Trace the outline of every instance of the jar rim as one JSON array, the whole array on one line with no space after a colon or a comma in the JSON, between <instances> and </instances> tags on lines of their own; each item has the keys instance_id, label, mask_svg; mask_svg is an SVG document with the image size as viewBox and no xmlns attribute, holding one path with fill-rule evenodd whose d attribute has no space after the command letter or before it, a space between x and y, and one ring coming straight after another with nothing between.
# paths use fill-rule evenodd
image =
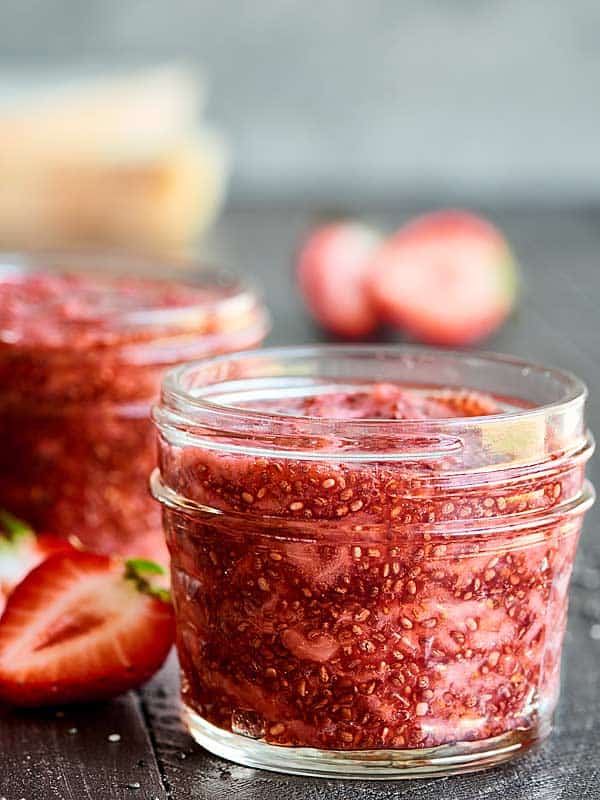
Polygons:
<instances>
[{"instance_id":1,"label":"jar rim","mask_svg":"<svg viewBox=\"0 0 600 800\"><path fill-rule=\"evenodd\" d=\"M277 359L283 357L291 359L310 357L321 352L333 358L356 354L367 355L371 352L374 357L407 355L412 356L442 356L473 363L477 361L510 365L528 372L522 372L524 378L533 371L553 376L564 385L564 394L552 401L534 406L507 410L500 413L481 416L443 418L444 424L486 421L527 416L563 407L587 398L587 386L571 372L505 354L483 351L462 351L431 348L414 345L379 345L359 344L345 345L318 344L310 345L270 347L251 352L238 352L215 356L206 360L198 360L182 364L169 370L163 379L163 398L178 397L198 409L222 410L226 415L241 410L232 405L186 392L182 384L191 371L216 367L258 357ZM361 424L422 425L424 420L406 419L395 419L363 418L358 420ZM243 415L257 419L262 417L266 420L291 416L277 411L243 408ZM293 419L328 422L336 421L336 417L312 417L307 415Z\"/></svg>"},{"instance_id":2,"label":"jar rim","mask_svg":"<svg viewBox=\"0 0 600 800\"><path fill-rule=\"evenodd\" d=\"M464 434L481 426L506 426L546 421L552 416L574 414L581 423L587 391L584 382L569 372L507 355L483 352L445 350L408 345L340 345L319 344L277 347L218 356L207 360L190 362L169 370L164 377L160 404L154 407L154 421L164 433L176 432L207 445L206 432L210 431L210 446L249 454L300 458L308 460L414 460L416 453L419 458L443 458L462 448ZM306 375L319 358L334 366L345 359L372 360L371 369L394 359L407 365L434 360L467 368L474 374L483 367L510 371L524 383L545 379L552 385L553 395L543 402L484 416L454 417L439 419L341 419L333 417L294 416L269 409L242 408L223 401L223 386L231 376L247 377L254 369L266 376L270 364L274 365L272 377L281 383L284 372L280 364L291 365L289 372L293 376ZM315 438L334 434L345 445L329 451L320 447L291 448L279 446L281 437ZM360 443L378 435L397 437L399 448L391 454L387 449L368 453ZM231 434L238 440L225 445L218 444L217 439ZM584 437L580 434L572 447L581 447ZM249 438L259 443L259 448L248 447ZM418 434L417 449L408 445ZM456 387L471 389L477 388L457 382ZM446 386L447 382L442 379L438 385Z\"/></svg>"},{"instance_id":3,"label":"jar rim","mask_svg":"<svg viewBox=\"0 0 600 800\"><path fill-rule=\"evenodd\" d=\"M193 260L175 257L156 258L110 251L76 251L0 251L0 287L11 279L15 282L28 276L80 277L89 279L91 287L99 287L98 297L91 299L90 316L83 321L88 327L103 326L109 331L143 338L159 328L173 335L193 333L205 320L215 318L226 320L240 315L251 314L261 306L261 298L256 288L223 269L217 269ZM75 341L70 335L74 326L83 324L81 319L60 318L60 302L55 300L39 305L39 311L64 336L56 336L56 345L37 338L34 343L36 347L52 349L56 346L69 349ZM166 292L170 287L207 294L184 303L159 302L160 292ZM12 335L9 325L4 327L5 344L30 347L32 341ZM128 284L132 286L133 303L121 302L122 290ZM139 290L139 303L136 304L135 290Z\"/></svg>"}]
</instances>

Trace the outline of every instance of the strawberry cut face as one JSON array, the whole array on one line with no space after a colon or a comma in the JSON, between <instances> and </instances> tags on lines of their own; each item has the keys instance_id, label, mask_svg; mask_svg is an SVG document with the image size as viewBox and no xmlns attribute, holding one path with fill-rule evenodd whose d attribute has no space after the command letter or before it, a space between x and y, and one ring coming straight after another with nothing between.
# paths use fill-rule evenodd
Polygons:
<instances>
[{"instance_id":1,"label":"strawberry cut face","mask_svg":"<svg viewBox=\"0 0 600 800\"><path fill-rule=\"evenodd\" d=\"M161 665L169 651L173 638L173 620L171 605L162 591L153 589L147 577L148 567L145 562L124 562L104 556L74 551L53 555L36 568L19 584L10 597L0 624L0 700L18 706L35 706L69 702L96 700L114 696L147 680Z\"/></svg>"},{"instance_id":2,"label":"strawberry cut face","mask_svg":"<svg viewBox=\"0 0 600 800\"><path fill-rule=\"evenodd\" d=\"M484 338L495 330L506 318L514 304L517 286L517 266L506 241L492 224L467 212L447 211L427 215L415 220L399 230L373 257L369 273L369 286L373 304L384 318L422 342L434 344L462 346Z\"/></svg>"}]
</instances>

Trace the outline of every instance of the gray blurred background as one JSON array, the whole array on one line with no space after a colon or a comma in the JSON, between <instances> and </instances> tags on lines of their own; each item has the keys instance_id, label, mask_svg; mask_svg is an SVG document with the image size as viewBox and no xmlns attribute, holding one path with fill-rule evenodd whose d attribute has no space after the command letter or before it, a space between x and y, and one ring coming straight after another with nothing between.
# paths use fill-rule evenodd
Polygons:
<instances>
[{"instance_id":1,"label":"gray blurred background","mask_svg":"<svg viewBox=\"0 0 600 800\"><path fill-rule=\"evenodd\" d=\"M2 0L0 7L0 68L51 64L61 66L136 64L176 59L200 65L210 78L209 116L228 134L236 160L230 199L233 205L249 201L316 197L360 205L369 201L434 196L438 201L455 199L546 204L595 203L600 200L599 94L600 82L600 3L596 0L345 0L326 0L317 4L299 0L256 0L252 2L189 0L156 3L137 0Z\"/></svg>"}]
</instances>

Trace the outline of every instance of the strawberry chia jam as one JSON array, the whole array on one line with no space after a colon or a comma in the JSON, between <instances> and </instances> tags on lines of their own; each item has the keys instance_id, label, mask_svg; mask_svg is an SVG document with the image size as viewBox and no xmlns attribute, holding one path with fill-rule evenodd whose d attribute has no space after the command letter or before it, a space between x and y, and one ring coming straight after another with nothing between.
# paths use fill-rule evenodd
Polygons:
<instances>
[{"instance_id":1,"label":"strawberry chia jam","mask_svg":"<svg viewBox=\"0 0 600 800\"><path fill-rule=\"evenodd\" d=\"M168 372L154 417L160 433L159 466L152 478L152 490L161 503L171 562L184 704L191 732L209 751L252 766L315 775L390 777L463 771L502 761L548 734L559 691L560 655L566 619L568 586L583 515L594 497L583 471L594 446L582 419L586 390L574 376L503 357L384 347L319 347L259 351L184 366Z\"/></svg>"},{"instance_id":2,"label":"strawberry chia jam","mask_svg":"<svg viewBox=\"0 0 600 800\"><path fill-rule=\"evenodd\" d=\"M100 551L166 559L159 513L147 490L147 477L156 462L155 432L148 416L165 368L186 360L257 345L265 335L266 317L253 294L225 282L184 283L93 274L61 272L61 259L36 260L5 257L0 264L0 506L30 521L37 529L77 535L86 545Z\"/></svg>"}]
</instances>

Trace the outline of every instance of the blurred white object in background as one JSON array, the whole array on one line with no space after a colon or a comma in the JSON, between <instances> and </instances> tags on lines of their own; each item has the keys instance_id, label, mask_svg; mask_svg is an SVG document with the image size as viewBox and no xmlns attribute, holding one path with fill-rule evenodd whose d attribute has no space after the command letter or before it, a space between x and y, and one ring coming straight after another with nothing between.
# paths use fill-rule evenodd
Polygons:
<instances>
[{"instance_id":1,"label":"blurred white object in background","mask_svg":"<svg viewBox=\"0 0 600 800\"><path fill-rule=\"evenodd\" d=\"M0 84L0 247L20 248L110 245L132 249L175 249L187 246L208 226L221 206L228 168L227 150L221 137L206 127L201 118L205 89L191 72L179 66L166 66L113 77L103 76L67 80L5 75Z\"/></svg>"}]
</instances>

